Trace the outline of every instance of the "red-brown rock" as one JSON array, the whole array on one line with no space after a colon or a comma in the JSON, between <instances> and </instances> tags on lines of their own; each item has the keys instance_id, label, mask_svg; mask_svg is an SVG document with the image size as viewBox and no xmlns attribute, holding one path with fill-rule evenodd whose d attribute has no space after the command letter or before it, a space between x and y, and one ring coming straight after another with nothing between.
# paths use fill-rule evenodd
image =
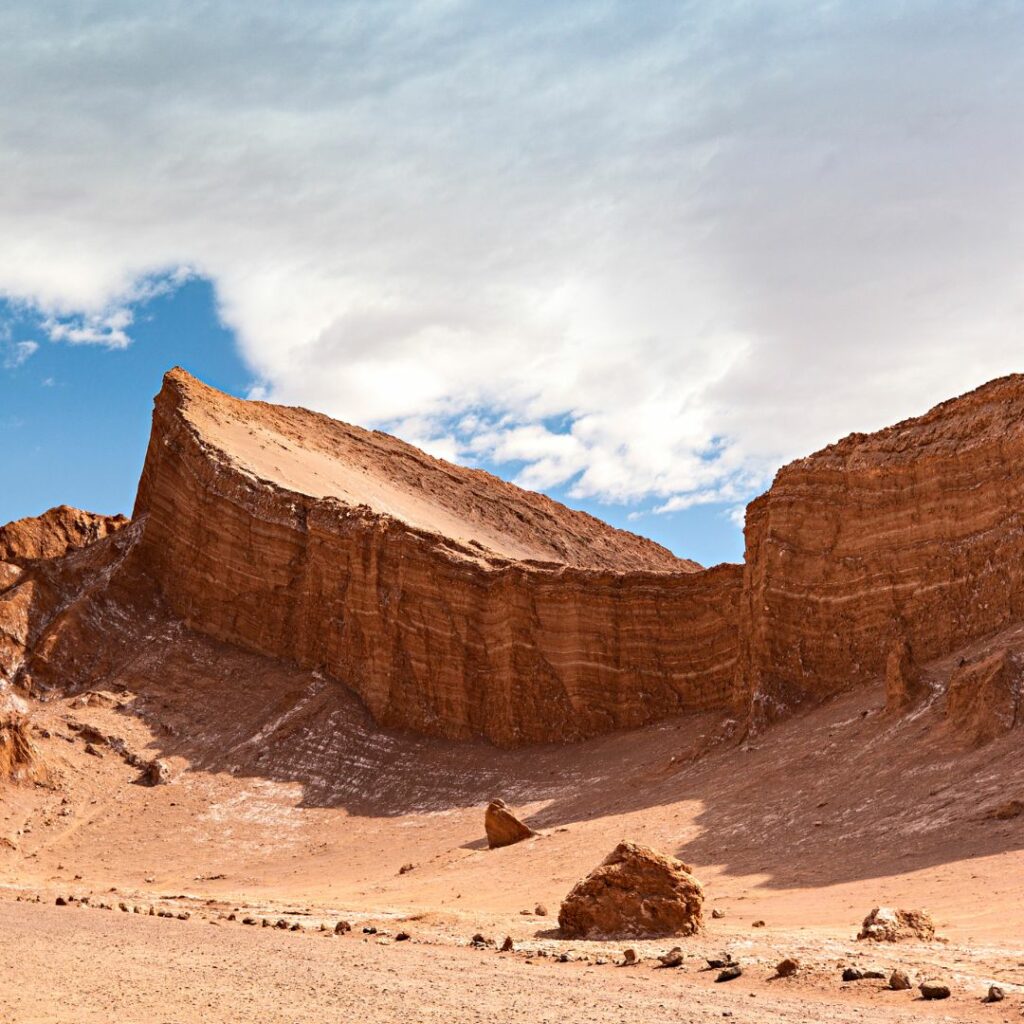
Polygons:
<instances>
[{"instance_id":1,"label":"red-brown rock","mask_svg":"<svg viewBox=\"0 0 1024 1024\"><path fill-rule=\"evenodd\" d=\"M497 799L490 802L485 813L485 830L490 848L499 848L515 844L536 835L536 832L519 820L508 808L503 800Z\"/></svg>"},{"instance_id":2,"label":"red-brown rock","mask_svg":"<svg viewBox=\"0 0 1024 1024\"><path fill-rule=\"evenodd\" d=\"M1011 730L1020 723L1024 690L1024 670L1014 655L1004 649L978 661L960 666L952 673L947 692L946 717L952 732L967 744L977 746L987 743Z\"/></svg>"},{"instance_id":3,"label":"red-brown rock","mask_svg":"<svg viewBox=\"0 0 1024 1024\"><path fill-rule=\"evenodd\" d=\"M882 942L898 942L908 940L931 941L935 936L934 922L926 912L917 910L908 910L886 907L877 907L872 910L864 920L858 939Z\"/></svg>"},{"instance_id":4,"label":"red-brown rock","mask_svg":"<svg viewBox=\"0 0 1024 1024\"><path fill-rule=\"evenodd\" d=\"M573 888L563 902L559 914L559 926L565 936L574 938L688 936L703 929L703 887L683 862L638 844L623 842L596 868Z\"/></svg>"},{"instance_id":5,"label":"red-brown rock","mask_svg":"<svg viewBox=\"0 0 1024 1024\"><path fill-rule=\"evenodd\" d=\"M174 369L156 400L152 435L134 513L142 532L133 557L138 573L157 582L166 603L192 628L245 648L323 671L358 692L378 723L456 738L481 734L500 744L569 740L649 722L678 711L731 708L740 568L726 565L703 571L664 548L486 474L439 461L393 437L346 425L310 412L233 399Z\"/></svg>"},{"instance_id":6,"label":"red-brown rock","mask_svg":"<svg viewBox=\"0 0 1024 1024\"><path fill-rule=\"evenodd\" d=\"M737 670L762 721L770 720L803 701L817 701L853 685L869 683L883 675L892 643L905 638L919 664L947 655L1024 617L1024 473L1024 375L1001 378L917 417L870 435L856 434L780 469L770 490L747 507L746 558L740 625L741 647Z\"/></svg>"}]
</instances>

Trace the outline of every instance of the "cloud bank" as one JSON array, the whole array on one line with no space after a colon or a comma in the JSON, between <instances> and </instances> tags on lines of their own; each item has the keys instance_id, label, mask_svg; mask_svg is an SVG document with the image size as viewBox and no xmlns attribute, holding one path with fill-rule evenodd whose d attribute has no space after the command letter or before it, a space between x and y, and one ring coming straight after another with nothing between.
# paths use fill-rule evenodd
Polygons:
<instances>
[{"instance_id":1,"label":"cloud bank","mask_svg":"<svg viewBox=\"0 0 1024 1024\"><path fill-rule=\"evenodd\" d=\"M98 1L88 5L11 3L0 12L0 294L39 309L52 342L128 345L134 303L188 273L208 276L264 395L361 423L387 426L445 456L508 466L525 485L671 512L707 503L738 503L764 485L777 465L854 429L874 429L1023 364L1021 342L1024 315L1024 8L1014 3L912 2L469 3L452 0L189 5Z\"/></svg>"}]
</instances>

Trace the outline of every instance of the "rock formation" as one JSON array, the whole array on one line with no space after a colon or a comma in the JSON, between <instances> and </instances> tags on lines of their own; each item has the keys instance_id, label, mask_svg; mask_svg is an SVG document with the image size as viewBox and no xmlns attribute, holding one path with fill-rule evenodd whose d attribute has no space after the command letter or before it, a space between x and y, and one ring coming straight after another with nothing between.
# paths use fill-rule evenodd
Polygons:
<instances>
[{"instance_id":1,"label":"rock formation","mask_svg":"<svg viewBox=\"0 0 1024 1024\"><path fill-rule=\"evenodd\" d=\"M485 830L490 848L499 848L515 844L535 835L537 833L519 820L508 808L503 800L497 799L490 802L485 813Z\"/></svg>"},{"instance_id":2,"label":"rock formation","mask_svg":"<svg viewBox=\"0 0 1024 1024\"><path fill-rule=\"evenodd\" d=\"M780 470L770 490L747 508L745 564L702 569L657 545L486 474L442 462L394 438L301 410L233 399L173 369L156 399L152 433L133 518L95 516L64 507L0 528L0 683L79 691L101 683L135 640L129 627L97 638L100 621L143 621L151 602L196 633L313 672L358 694L378 724L451 738L483 736L501 745L567 741L649 723L683 711L718 711L756 725L851 686L886 680L888 707L902 712L928 693L921 668L1024 618L1021 454L1024 449L1024 377L1007 377L874 435L856 434ZM1018 692L1008 662L1000 669L967 669L953 679L947 708L952 729L979 743L1017 722Z\"/></svg>"},{"instance_id":3,"label":"rock formation","mask_svg":"<svg viewBox=\"0 0 1024 1024\"><path fill-rule=\"evenodd\" d=\"M897 714L906 710L917 702L927 691L927 686L923 682L920 669L914 659L910 646L904 638L898 638L891 646L886 663L886 709L891 713Z\"/></svg>"},{"instance_id":4,"label":"rock formation","mask_svg":"<svg viewBox=\"0 0 1024 1024\"><path fill-rule=\"evenodd\" d=\"M915 910L906 910L887 907L879 907L873 909L864 920L858 939L882 942L896 942L910 940L929 941L935 937L934 923L926 912Z\"/></svg>"},{"instance_id":5,"label":"rock formation","mask_svg":"<svg viewBox=\"0 0 1024 1024\"><path fill-rule=\"evenodd\" d=\"M854 434L779 471L770 490L747 507L746 553L740 623L741 650L737 669L761 720L769 720L804 701L814 701L882 676L892 643L905 638L919 664L945 655L1024 617L1024 501L1024 475L1020 471L1024 449L1024 376L1001 378L917 417L870 435Z\"/></svg>"},{"instance_id":6,"label":"rock formation","mask_svg":"<svg viewBox=\"0 0 1024 1024\"><path fill-rule=\"evenodd\" d=\"M976 662L959 666L951 676L947 692L946 717L955 735L969 745L980 746L1011 730L1020 723L1024 696L1024 672L1019 662L1009 651L1002 650Z\"/></svg>"},{"instance_id":7,"label":"rock formation","mask_svg":"<svg viewBox=\"0 0 1024 1024\"><path fill-rule=\"evenodd\" d=\"M703 888L687 865L673 857L661 854L638 844L623 842L594 870L574 887L562 903L559 914L559 925L563 935L569 938L687 936L703 930Z\"/></svg>"},{"instance_id":8,"label":"rock formation","mask_svg":"<svg viewBox=\"0 0 1024 1024\"><path fill-rule=\"evenodd\" d=\"M30 738L28 723L25 717L15 710L0 711L0 783L6 780L17 781L39 778L42 766L37 763L36 749Z\"/></svg>"},{"instance_id":9,"label":"rock formation","mask_svg":"<svg viewBox=\"0 0 1024 1024\"><path fill-rule=\"evenodd\" d=\"M221 640L323 672L358 692L378 723L455 738L481 734L500 744L568 740L649 722L674 712L731 707L740 568L727 565L704 571L659 546L483 473L441 462L390 436L351 427L310 412L229 398L177 370L170 372L156 401L153 430L134 513L142 533L132 557L139 572L156 581L166 603L191 627Z\"/></svg>"}]
</instances>

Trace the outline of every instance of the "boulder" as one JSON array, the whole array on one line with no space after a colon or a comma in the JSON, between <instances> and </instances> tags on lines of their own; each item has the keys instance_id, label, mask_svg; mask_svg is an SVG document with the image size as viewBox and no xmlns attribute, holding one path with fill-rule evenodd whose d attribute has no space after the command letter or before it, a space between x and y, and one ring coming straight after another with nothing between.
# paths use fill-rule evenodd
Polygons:
<instances>
[{"instance_id":1,"label":"boulder","mask_svg":"<svg viewBox=\"0 0 1024 1024\"><path fill-rule=\"evenodd\" d=\"M969 746L981 746L1012 730L1021 721L1024 672L1015 657L1007 651L1001 651L986 658L959 666L952 674L947 691L946 716L950 730Z\"/></svg>"},{"instance_id":2,"label":"boulder","mask_svg":"<svg viewBox=\"0 0 1024 1024\"><path fill-rule=\"evenodd\" d=\"M502 799L495 799L490 802L485 813L485 829L490 849L509 846L536 835L536 833L514 816Z\"/></svg>"},{"instance_id":3,"label":"boulder","mask_svg":"<svg viewBox=\"0 0 1024 1024\"><path fill-rule=\"evenodd\" d=\"M165 784L170 781L170 769L166 762L160 759L154 759L144 764L139 780L141 784L152 787Z\"/></svg>"},{"instance_id":4,"label":"boulder","mask_svg":"<svg viewBox=\"0 0 1024 1024\"><path fill-rule=\"evenodd\" d=\"M704 893L700 882L692 876L690 867L675 858L631 842L623 842L596 868L573 888L562 903L559 914L559 924L563 935L577 938L628 936L632 937L687 936L702 930Z\"/></svg>"},{"instance_id":5,"label":"boulder","mask_svg":"<svg viewBox=\"0 0 1024 1024\"><path fill-rule=\"evenodd\" d=\"M876 907L864 920L857 940L893 942L908 940L931 941L935 936L934 924L928 913L918 910L907 910L885 907Z\"/></svg>"},{"instance_id":6,"label":"boulder","mask_svg":"<svg viewBox=\"0 0 1024 1024\"><path fill-rule=\"evenodd\" d=\"M949 998L951 993L948 985L938 980L931 979L922 982L919 987L923 1000L939 1000Z\"/></svg>"},{"instance_id":7,"label":"boulder","mask_svg":"<svg viewBox=\"0 0 1024 1024\"><path fill-rule=\"evenodd\" d=\"M785 958L776 965L776 976L782 978L790 977L796 974L799 970L800 965L798 960L794 958Z\"/></svg>"},{"instance_id":8,"label":"boulder","mask_svg":"<svg viewBox=\"0 0 1024 1024\"><path fill-rule=\"evenodd\" d=\"M911 989L912 985L910 978L906 971L896 969L891 973L888 983L889 990L902 991Z\"/></svg>"}]
</instances>

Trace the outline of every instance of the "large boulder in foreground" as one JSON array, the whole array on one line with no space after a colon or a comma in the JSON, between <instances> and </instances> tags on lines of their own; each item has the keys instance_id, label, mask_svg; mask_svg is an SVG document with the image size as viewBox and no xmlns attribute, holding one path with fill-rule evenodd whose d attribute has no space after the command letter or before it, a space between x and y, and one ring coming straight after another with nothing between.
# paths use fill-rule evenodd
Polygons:
<instances>
[{"instance_id":1,"label":"large boulder in foreground","mask_svg":"<svg viewBox=\"0 0 1024 1024\"><path fill-rule=\"evenodd\" d=\"M489 848L496 848L509 846L538 834L522 822L510 811L502 799L494 799L488 806L485 813L485 827Z\"/></svg>"},{"instance_id":2,"label":"large boulder in foreground","mask_svg":"<svg viewBox=\"0 0 1024 1024\"><path fill-rule=\"evenodd\" d=\"M686 936L702 931L704 894L701 884L691 873L691 868L679 860L635 843L623 842L596 868L573 888L561 905L558 922L565 937L588 938Z\"/></svg>"},{"instance_id":3,"label":"large boulder in foreground","mask_svg":"<svg viewBox=\"0 0 1024 1024\"><path fill-rule=\"evenodd\" d=\"M930 915L923 911L915 910L908 910L886 907L878 907L873 909L865 919L857 939L862 940L896 942L908 940L929 941L935 938L935 927Z\"/></svg>"}]
</instances>

